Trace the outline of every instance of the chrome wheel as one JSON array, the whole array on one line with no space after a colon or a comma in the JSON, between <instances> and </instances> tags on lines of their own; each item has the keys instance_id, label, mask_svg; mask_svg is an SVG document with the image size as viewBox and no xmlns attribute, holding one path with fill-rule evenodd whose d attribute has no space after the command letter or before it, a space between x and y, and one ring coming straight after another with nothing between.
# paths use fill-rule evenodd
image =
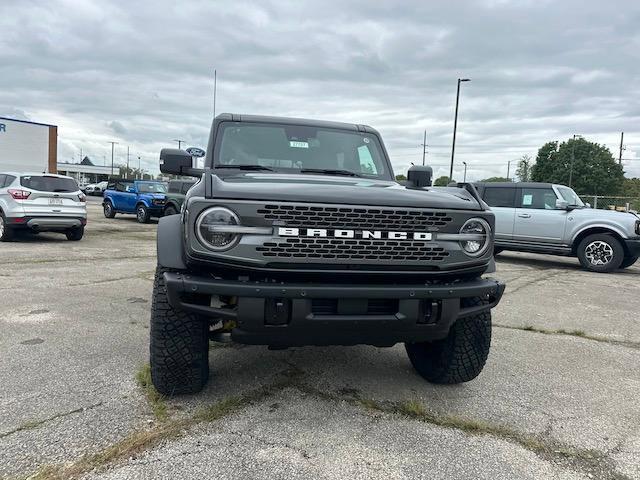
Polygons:
<instances>
[{"instance_id":1,"label":"chrome wheel","mask_svg":"<svg viewBox=\"0 0 640 480\"><path fill-rule=\"evenodd\" d=\"M588 244L585 249L585 257L593 266L601 266L606 265L611 262L614 256L613 248L606 242L600 240L596 240Z\"/></svg>"},{"instance_id":2,"label":"chrome wheel","mask_svg":"<svg viewBox=\"0 0 640 480\"><path fill-rule=\"evenodd\" d=\"M143 208L142 206L137 209L137 218L140 223L144 223L144 222L146 218L146 213L144 207Z\"/></svg>"},{"instance_id":3,"label":"chrome wheel","mask_svg":"<svg viewBox=\"0 0 640 480\"><path fill-rule=\"evenodd\" d=\"M0 237L1 239L4 235L5 226L4 223L4 219L1 215L0 217Z\"/></svg>"}]
</instances>

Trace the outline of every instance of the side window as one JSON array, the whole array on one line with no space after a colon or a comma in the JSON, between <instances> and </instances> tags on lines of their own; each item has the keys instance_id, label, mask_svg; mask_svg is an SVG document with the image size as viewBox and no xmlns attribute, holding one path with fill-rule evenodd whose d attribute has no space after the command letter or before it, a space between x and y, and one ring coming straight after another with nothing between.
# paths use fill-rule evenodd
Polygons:
<instances>
[{"instance_id":1,"label":"side window","mask_svg":"<svg viewBox=\"0 0 640 480\"><path fill-rule=\"evenodd\" d=\"M16 177L11 175L7 175L6 178L5 183L5 187L7 187L13 183L16 179Z\"/></svg>"},{"instance_id":2,"label":"side window","mask_svg":"<svg viewBox=\"0 0 640 480\"><path fill-rule=\"evenodd\" d=\"M490 207L508 207L515 208L515 198L516 190L515 188L495 187L485 187L485 190L483 199Z\"/></svg>"},{"instance_id":3,"label":"side window","mask_svg":"<svg viewBox=\"0 0 640 480\"><path fill-rule=\"evenodd\" d=\"M168 192L173 193L180 193L181 186L181 182L177 181L170 181L168 185Z\"/></svg>"},{"instance_id":4,"label":"side window","mask_svg":"<svg viewBox=\"0 0 640 480\"><path fill-rule=\"evenodd\" d=\"M116 190L120 192L127 192L127 188L131 185L130 183L122 182L117 182L116 185Z\"/></svg>"},{"instance_id":5,"label":"side window","mask_svg":"<svg viewBox=\"0 0 640 480\"><path fill-rule=\"evenodd\" d=\"M366 145L362 145L357 148L360 167L360 171L363 173L376 175L378 172L374 161L372 157L369 149Z\"/></svg>"},{"instance_id":6,"label":"side window","mask_svg":"<svg viewBox=\"0 0 640 480\"><path fill-rule=\"evenodd\" d=\"M557 197L553 189L549 188L538 188L540 189L522 188L519 200L519 208L528 209L544 209L551 210L555 209Z\"/></svg>"},{"instance_id":7,"label":"side window","mask_svg":"<svg viewBox=\"0 0 640 480\"><path fill-rule=\"evenodd\" d=\"M4 187L8 184L6 184L6 180L7 176L3 174L0 174L0 188Z\"/></svg>"}]
</instances>

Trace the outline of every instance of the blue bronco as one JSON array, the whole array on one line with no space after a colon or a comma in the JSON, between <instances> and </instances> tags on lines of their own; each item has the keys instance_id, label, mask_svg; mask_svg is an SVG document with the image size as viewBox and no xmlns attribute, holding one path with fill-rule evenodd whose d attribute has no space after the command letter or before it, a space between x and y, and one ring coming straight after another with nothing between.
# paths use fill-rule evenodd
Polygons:
<instances>
[{"instance_id":1,"label":"blue bronco","mask_svg":"<svg viewBox=\"0 0 640 480\"><path fill-rule=\"evenodd\" d=\"M103 209L105 218L114 218L116 213L135 214L139 223L147 223L151 217L162 217L166 201L167 187L165 183L156 181L142 181L134 180L119 179L115 180L110 180L103 196Z\"/></svg>"}]
</instances>

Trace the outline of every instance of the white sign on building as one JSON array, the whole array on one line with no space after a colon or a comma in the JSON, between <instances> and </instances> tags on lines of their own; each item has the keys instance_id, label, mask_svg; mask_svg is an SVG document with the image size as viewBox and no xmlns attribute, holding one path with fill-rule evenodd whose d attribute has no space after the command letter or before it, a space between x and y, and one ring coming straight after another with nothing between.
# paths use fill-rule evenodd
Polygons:
<instances>
[{"instance_id":1,"label":"white sign on building","mask_svg":"<svg viewBox=\"0 0 640 480\"><path fill-rule=\"evenodd\" d=\"M57 173L57 126L0 117L0 171L35 172Z\"/></svg>"}]
</instances>

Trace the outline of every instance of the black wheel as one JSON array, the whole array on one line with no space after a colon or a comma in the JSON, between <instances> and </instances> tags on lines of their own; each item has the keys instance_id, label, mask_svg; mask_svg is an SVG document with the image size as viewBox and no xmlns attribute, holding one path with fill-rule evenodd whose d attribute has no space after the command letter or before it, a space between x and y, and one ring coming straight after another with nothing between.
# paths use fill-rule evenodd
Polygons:
<instances>
[{"instance_id":1,"label":"black wheel","mask_svg":"<svg viewBox=\"0 0 640 480\"><path fill-rule=\"evenodd\" d=\"M627 256L626 258L625 256L619 268L623 269L631 266L636 263L639 257L637 256Z\"/></svg>"},{"instance_id":2,"label":"black wheel","mask_svg":"<svg viewBox=\"0 0 640 480\"><path fill-rule=\"evenodd\" d=\"M79 241L83 238L84 232L84 226L82 226L77 228L71 229L66 232L66 236L69 241Z\"/></svg>"},{"instance_id":3,"label":"black wheel","mask_svg":"<svg viewBox=\"0 0 640 480\"><path fill-rule=\"evenodd\" d=\"M168 216L177 214L180 212L172 205L170 205L166 207L164 211L164 216Z\"/></svg>"},{"instance_id":4,"label":"black wheel","mask_svg":"<svg viewBox=\"0 0 640 480\"><path fill-rule=\"evenodd\" d=\"M111 202L110 201L106 201L103 206L103 212L105 217L108 218L114 218L116 214L116 213Z\"/></svg>"},{"instance_id":5,"label":"black wheel","mask_svg":"<svg viewBox=\"0 0 640 480\"><path fill-rule=\"evenodd\" d=\"M8 242L13 240L14 235L14 231L7 223L4 214L0 211L0 241L4 242Z\"/></svg>"},{"instance_id":6,"label":"black wheel","mask_svg":"<svg viewBox=\"0 0 640 480\"><path fill-rule=\"evenodd\" d=\"M168 303L167 294L163 274L169 270L157 266L154 284L151 312L150 345L150 360L152 380L155 387L161 394L169 396L173 395L195 393L201 390L208 381L209 369L208 359L209 345L209 325L207 320L181 310L175 309Z\"/></svg>"},{"instance_id":7,"label":"black wheel","mask_svg":"<svg viewBox=\"0 0 640 480\"><path fill-rule=\"evenodd\" d=\"M624 250L622 245L616 238L611 235L605 234L594 234L586 237L579 244L577 250L577 254L582 267L591 271L605 273L613 271L620 267L624 259Z\"/></svg>"},{"instance_id":8,"label":"black wheel","mask_svg":"<svg viewBox=\"0 0 640 480\"><path fill-rule=\"evenodd\" d=\"M138 222L141 223L148 223L150 219L150 215L147 208L142 204L141 204L137 206L136 211L136 217Z\"/></svg>"},{"instance_id":9,"label":"black wheel","mask_svg":"<svg viewBox=\"0 0 640 480\"><path fill-rule=\"evenodd\" d=\"M406 351L413 366L419 374L429 382L439 384L455 384L470 381L479 375L483 368L489 354L491 337L491 314L489 310L472 316L459 319L453 324L446 338L430 342L414 343L405 343ZM463 306L469 307L481 304L483 300L479 298L463 299Z\"/></svg>"}]
</instances>

